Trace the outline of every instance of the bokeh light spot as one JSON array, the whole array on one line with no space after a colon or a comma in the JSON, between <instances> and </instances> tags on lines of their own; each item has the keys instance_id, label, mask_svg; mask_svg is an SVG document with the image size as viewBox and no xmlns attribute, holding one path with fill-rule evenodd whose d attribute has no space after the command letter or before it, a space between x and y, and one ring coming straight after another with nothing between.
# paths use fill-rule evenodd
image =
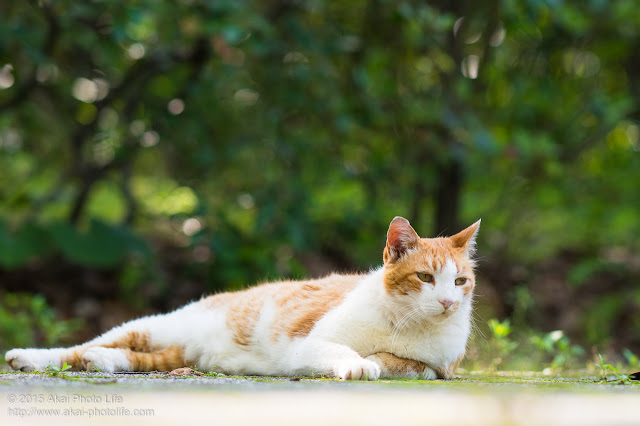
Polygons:
<instances>
[{"instance_id":1,"label":"bokeh light spot","mask_svg":"<svg viewBox=\"0 0 640 426\"><path fill-rule=\"evenodd\" d=\"M6 89L12 87L15 81L15 78L12 73L14 67L10 64L5 64L0 70L0 89Z\"/></svg>"},{"instance_id":2,"label":"bokeh light spot","mask_svg":"<svg viewBox=\"0 0 640 426\"><path fill-rule=\"evenodd\" d=\"M167 107L169 112L173 115L178 115L182 113L184 111L185 105L183 100L176 98L170 101Z\"/></svg>"},{"instance_id":3,"label":"bokeh light spot","mask_svg":"<svg viewBox=\"0 0 640 426\"><path fill-rule=\"evenodd\" d=\"M92 103L97 100L99 91L98 86L94 81L84 78L77 78L74 82L72 88L72 95L77 99L83 102L88 103Z\"/></svg>"},{"instance_id":4,"label":"bokeh light spot","mask_svg":"<svg viewBox=\"0 0 640 426\"><path fill-rule=\"evenodd\" d=\"M152 130L143 133L140 140L140 144L144 147L152 147L158 144L159 142L159 137L158 133Z\"/></svg>"},{"instance_id":5,"label":"bokeh light spot","mask_svg":"<svg viewBox=\"0 0 640 426\"><path fill-rule=\"evenodd\" d=\"M143 44L139 43L134 43L127 49L127 53L131 59L138 60L144 57L146 50Z\"/></svg>"}]
</instances>

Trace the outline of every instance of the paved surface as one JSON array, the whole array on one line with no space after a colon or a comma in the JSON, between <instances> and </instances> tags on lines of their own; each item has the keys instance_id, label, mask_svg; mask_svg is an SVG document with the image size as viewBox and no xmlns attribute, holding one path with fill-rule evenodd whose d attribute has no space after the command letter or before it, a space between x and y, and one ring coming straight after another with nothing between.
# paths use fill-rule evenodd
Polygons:
<instances>
[{"instance_id":1,"label":"paved surface","mask_svg":"<svg viewBox=\"0 0 640 426\"><path fill-rule=\"evenodd\" d=\"M568 380L462 378L451 381L417 381L341 382L325 380L310 380L268 379L196 376L176 377L165 374L143 374L66 373L64 378L42 374L0 373L0 425L25 425L36 424L59 425L114 424L167 425L171 424L250 425L350 425L354 424L381 425L640 425L640 386L584 383Z\"/></svg>"}]
</instances>

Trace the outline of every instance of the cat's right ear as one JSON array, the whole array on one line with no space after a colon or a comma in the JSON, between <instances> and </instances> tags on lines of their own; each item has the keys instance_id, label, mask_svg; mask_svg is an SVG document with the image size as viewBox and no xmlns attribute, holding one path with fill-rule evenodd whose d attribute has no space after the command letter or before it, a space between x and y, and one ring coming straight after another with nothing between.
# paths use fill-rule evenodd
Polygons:
<instances>
[{"instance_id":1,"label":"cat's right ear","mask_svg":"<svg viewBox=\"0 0 640 426\"><path fill-rule=\"evenodd\" d=\"M396 261L406 254L406 252L417 247L420 238L410 224L409 221L401 217L397 216L391 222L388 230L386 246L383 253L383 259L385 263Z\"/></svg>"}]
</instances>

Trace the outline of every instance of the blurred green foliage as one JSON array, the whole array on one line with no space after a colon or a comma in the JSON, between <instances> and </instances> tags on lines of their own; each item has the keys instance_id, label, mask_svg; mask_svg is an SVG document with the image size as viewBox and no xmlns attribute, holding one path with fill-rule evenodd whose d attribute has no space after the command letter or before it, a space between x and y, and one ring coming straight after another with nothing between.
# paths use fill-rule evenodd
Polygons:
<instances>
[{"instance_id":1,"label":"blurred green foliage","mask_svg":"<svg viewBox=\"0 0 640 426\"><path fill-rule=\"evenodd\" d=\"M586 361L584 348L571 342L562 330L556 330L546 333L542 333L524 329L520 329L515 332L509 320L502 321L492 318L487 323L489 331L488 338L483 341L477 342L480 349L472 352L465 364L474 368L517 371L537 369L547 369L545 374L557 374L569 369L583 369ZM633 353L626 349L625 356L628 364L633 367Z\"/></svg>"},{"instance_id":2,"label":"blurred green foliage","mask_svg":"<svg viewBox=\"0 0 640 426\"><path fill-rule=\"evenodd\" d=\"M572 345L569 338L565 336L562 330L556 330L544 335L535 335L531 337L531 342L539 349L548 354L554 355L549 368L556 369L562 369L570 365L576 365L575 359L581 357L585 352L581 346L576 345Z\"/></svg>"},{"instance_id":3,"label":"blurred green foliage","mask_svg":"<svg viewBox=\"0 0 640 426\"><path fill-rule=\"evenodd\" d=\"M25 270L51 258L86 267L118 269L120 295L145 299L138 290L152 278L162 290L185 276L210 290L237 288L270 277L308 274L310 256L344 268L365 268L379 262L387 224L394 215L407 216L422 235L452 233L482 216L483 224L480 252L484 258L532 268L572 251L581 256L564 279L586 293L589 281L624 269L619 280L638 275L640 244L640 129L638 122L640 91L640 11L635 0L603 1L487 0L474 2L377 0L330 2L178 0L174 2L136 1L5 0L0 5L0 266L6 271ZM605 342L622 310L640 308L640 290L611 284L611 294L584 302L581 335L589 342ZM534 288L539 275L513 280ZM534 304L521 293L516 299L529 311ZM639 321L627 318L623 326L640 331ZM162 277L159 264L178 265ZM514 325L528 320L515 312ZM502 277L487 277L488 285Z\"/></svg>"},{"instance_id":4,"label":"blurred green foliage","mask_svg":"<svg viewBox=\"0 0 640 426\"><path fill-rule=\"evenodd\" d=\"M73 341L73 333L82 327L82 322L76 319L72 320L61 320L55 310L48 306L43 296L20 293L4 293L0 299L0 335L2 339L0 343L0 350L6 350L17 347L51 347L56 344L68 343Z\"/></svg>"}]
</instances>

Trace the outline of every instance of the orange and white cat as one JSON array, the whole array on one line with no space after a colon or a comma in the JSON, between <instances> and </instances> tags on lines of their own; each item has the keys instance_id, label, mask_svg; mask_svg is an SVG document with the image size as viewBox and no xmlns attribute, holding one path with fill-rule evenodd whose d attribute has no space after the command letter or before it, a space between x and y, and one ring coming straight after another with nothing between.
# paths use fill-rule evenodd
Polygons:
<instances>
[{"instance_id":1,"label":"orange and white cat","mask_svg":"<svg viewBox=\"0 0 640 426\"><path fill-rule=\"evenodd\" d=\"M475 283L473 254L480 221L449 238L420 238L406 219L397 216L390 224L383 256L384 265L366 274L332 275L316 280L268 283L237 292L212 295L168 314L146 317L125 323L84 344L69 348L39 349L14 349L7 352L5 359L12 369L26 371L41 370L51 365L61 367L65 362L75 369L99 370L104 372L170 370L185 366L196 366L202 370L238 375L298 376L320 375L358 380L398 377L431 379L451 378L464 356L471 327L472 300Z\"/></svg>"}]
</instances>

